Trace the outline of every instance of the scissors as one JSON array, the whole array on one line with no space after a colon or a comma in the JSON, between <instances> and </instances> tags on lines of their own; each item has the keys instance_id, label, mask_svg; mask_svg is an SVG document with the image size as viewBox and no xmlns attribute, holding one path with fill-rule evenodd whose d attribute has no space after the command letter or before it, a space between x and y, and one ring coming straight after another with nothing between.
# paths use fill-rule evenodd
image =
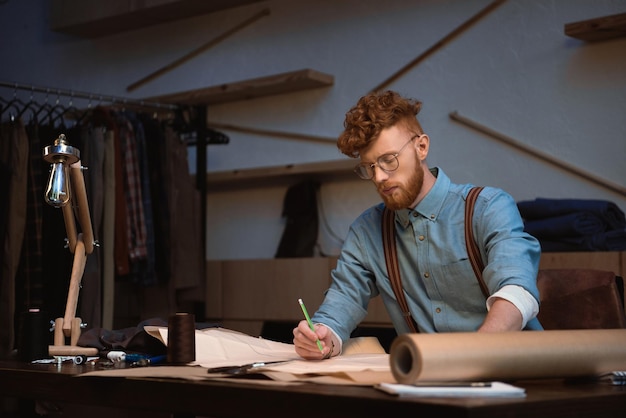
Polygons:
<instances>
[{"instance_id":1,"label":"scissors","mask_svg":"<svg viewBox=\"0 0 626 418\"><path fill-rule=\"evenodd\" d=\"M244 375L248 373L252 370L258 368L268 365L288 362L291 360L278 360L280 361L260 362L255 362L242 365L238 366L227 366L208 368L207 373L211 374L215 373L233 375Z\"/></svg>"}]
</instances>

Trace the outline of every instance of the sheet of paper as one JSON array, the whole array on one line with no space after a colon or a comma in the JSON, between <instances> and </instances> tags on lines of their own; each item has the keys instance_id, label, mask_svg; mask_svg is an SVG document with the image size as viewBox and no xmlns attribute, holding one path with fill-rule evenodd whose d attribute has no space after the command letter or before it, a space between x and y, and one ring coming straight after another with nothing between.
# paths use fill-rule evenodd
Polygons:
<instances>
[{"instance_id":1,"label":"sheet of paper","mask_svg":"<svg viewBox=\"0 0 626 418\"><path fill-rule=\"evenodd\" d=\"M495 381L489 382L489 386L422 386L402 384L386 383L382 383L375 386L378 389L387 393L403 397L526 397L525 388L518 387L502 382Z\"/></svg>"},{"instance_id":2,"label":"sheet of paper","mask_svg":"<svg viewBox=\"0 0 626 418\"><path fill-rule=\"evenodd\" d=\"M273 380L285 382L312 382L332 384L371 385L382 382L394 382L389 363L389 356L375 337L361 337L350 340L344 345L342 355L330 359L318 361L305 360L298 356L293 345L265 339L222 328L209 328L195 331L196 360L188 365L206 368L247 365L251 363L285 361L284 363L274 364L254 368L251 372L263 374ZM144 330L167 345L167 328L146 326ZM213 377L221 378L224 375L218 374ZM213 378L207 373L207 378Z\"/></svg>"},{"instance_id":3,"label":"sheet of paper","mask_svg":"<svg viewBox=\"0 0 626 418\"><path fill-rule=\"evenodd\" d=\"M355 354L384 354L386 353L379 340L375 337L358 337L349 339L343 346L342 354L346 355Z\"/></svg>"},{"instance_id":4,"label":"sheet of paper","mask_svg":"<svg viewBox=\"0 0 626 418\"><path fill-rule=\"evenodd\" d=\"M269 365L258 368L258 370L263 371L269 370L297 374L324 374L348 372L371 371L390 371L389 358L389 354L354 354L346 355L344 354L330 359L317 361L305 360L301 359L274 365Z\"/></svg>"},{"instance_id":5,"label":"sheet of paper","mask_svg":"<svg viewBox=\"0 0 626 418\"><path fill-rule=\"evenodd\" d=\"M243 333L222 328L208 328L201 330L196 330L195 337L196 360L189 364L207 367L238 366L256 362L282 361L300 359L296 353L293 345L251 336ZM152 336L160 340L167 346L168 327L145 326L145 331Z\"/></svg>"},{"instance_id":6,"label":"sheet of paper","mask_svg":"<svg viewBox=\"0 0 626 418\"><path fill-rule=\"evenodd\" d=\"M295 383L310 383L340 385L361 386L373 386L382 383L396 383L390 371L383 372L379 371L375 372L371 371L347 372L312 374L303 374L285 373L273 371L266 371L261 373L276 382Z\"/></svg>"},{"instance_id":7,"label":"sheet of paper","mask_svg":"<svg viewBox=\"0 0 626 418\"><path fill-rule=\"evenodd\" d=\"M389 364L389 354L383 353L365 353L345 354L325 360L318 361L298 360L280 364L263 366L255 369L254 373L260 373L276 381L305 382L332 384L363 385L374 385L382 382L395 383Z\"/></svg>"},{"instance_id":8,"label":"sheet of paper","mask_svg":"<svg viewBox=\"0 0 626 418\"><path fill-rule=\"evenodd\" d=\"M236 331L220 328L208 328L201 330L196 330L195 337L196 360L189 364L207 367L238 366L256 362L270 362L288 360L300 360L302 364L310 366L317 362L304 361L296 354L293 344L283 343L252 336ZM375 354L384 355L376 360L383 358L387 369L389 368L388 356L379 342L375 337L358 337L346 342L341 357L360 354ZM144 328L147 333L167 345L167 339L168 331L167 327L148 326ZM360 369L367 365L362 362L374 361L355 357L350 367ZM325 361L320 363L328 364L324 367L335 367ZM345 367L350 363L346 360L342 360Z\"/></svg>"}]
</instances>

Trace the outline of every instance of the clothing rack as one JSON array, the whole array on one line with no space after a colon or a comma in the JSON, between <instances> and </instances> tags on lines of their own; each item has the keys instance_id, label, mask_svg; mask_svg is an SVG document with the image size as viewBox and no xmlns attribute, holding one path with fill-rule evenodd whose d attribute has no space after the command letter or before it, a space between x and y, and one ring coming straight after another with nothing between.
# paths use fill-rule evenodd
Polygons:
<instances>
[{"instance_id":1,"label":"clothing rack","mask_svg":"<svg viewBox=\"0 0 626 418\"><path fill-rule=\"evenodd\" d=\"M53 95L90 100L96 100L100 102L105 102L113 104L119 104L123 106L127 106L159 110L177 110L180 105L162 103L109 95L70 90L58 88L37 86L30 84L15 83L0 81L0 87L3 87L16 90L21 90L40 93L44 93L48 95Z\"/></svg>"},{"instance_id":2,"label":"clothing rack","mask_svg":"<svg viewBox=\"0 0 626 418\"><path fill-rule=\"evenodd\" d=\"M179 114L185 113L192 119L188 121L195 134L196 140L188 145L196 146L196 187L204 198L200 198L201 228L203 251L203 255L206 251L206 227L207 205L205 197L207 192L206 172L207 168L207 146L210 142L208 138L209 131L207 125L207 105L186 106L182 104L170 104L116 96L57 88L37 86L30 84L0 81L0 87L13 89L14 93L19 90L41 93L52 95L105 102L130 108L150 110L156 113L167 112L170 117L174 111ZM227 139L212 143L229 143Z\"/></svg>"}]
</instances>

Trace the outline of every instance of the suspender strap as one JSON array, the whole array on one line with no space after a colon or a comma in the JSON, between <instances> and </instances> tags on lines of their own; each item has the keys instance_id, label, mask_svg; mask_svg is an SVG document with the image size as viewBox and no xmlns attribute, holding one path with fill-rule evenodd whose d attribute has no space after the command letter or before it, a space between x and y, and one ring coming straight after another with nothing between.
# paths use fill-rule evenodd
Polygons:
<instances>
[{"instance_id":1,"label":"suspender strap","mask_svg":"<svg viewBox=\"0 0 626 418\"><path fill-rule=\"evenodd\" d=\"M395 237L395 212L385 207L382 216L382 225L383 245L387 271L392 287L400 308L407 324L410 330L415 333L419 332L417 325L409 310L404 294L397 256ZM469 259L481 289L486 298L489 296L489 291L482 277L482 272L484 268L479 249L474 239L472 224L475 203L477 198L483 187L473 187L468 194L465 205L465 240Z\"/></svg>"},{"instance_id":2,"label":"suspender strap","mask_svg":"<svg viewBox=\"0 0 626 418\"><path fill-rule=\"evenodd\" d=\"M481 290L487 299L489 296L489 291L483 279L482 274L484 268L484 264L481 257L480 251L473 236L473 230L472 223L475 203L477 198L483 187L475 187L470 190L466 199L465 210L465 240L469 259L481 289Z\"/></svg>"},{"instance_id":3,"label":"suspender strap","mask_svg":"<svg viewBox=\"0 0 626 418\"><path fill-rule=\"evenodd\" d=\"M397 256L395 237L395 212L384 207L382 219L383 244L387 270L390 281L395 295L405 320L410 330L415 333L419 332L415 321L410 312L404 295Z\"/></svg>"}]
</instances>

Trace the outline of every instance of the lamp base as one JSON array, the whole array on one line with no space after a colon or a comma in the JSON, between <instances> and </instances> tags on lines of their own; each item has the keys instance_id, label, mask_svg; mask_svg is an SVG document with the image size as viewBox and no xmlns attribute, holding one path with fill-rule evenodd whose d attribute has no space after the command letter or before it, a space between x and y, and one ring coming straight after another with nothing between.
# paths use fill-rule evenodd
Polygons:
<instances>
[{"instance_id":1,"label":"lamp base","mask_svg":"<svg viewBox=\"0 0 626 418\"><path fill-rule=\"evenodd\" d=\"M68 345L61 346L51 345L47 348L49 348L49 355L53 357L56 356L98 356L98 349L94 347L66 346Z\"/></svg>"},{"instance_id":2,"label":"lamp base","mask_svg":"<svg viewBox=\"0 0 626 418\"><path fill-rule=\"evenodd\" d=\"M55 320L54 339L54 345L50 345L48 348L48 352L50 356L77 356L81 355L90 356L94 356L98 355L98 349L94 347L84 347L76 346L81 332L81 318L72 318L71 323L71 328L69 329L70 345L65 345L66 334L63 328L64 318L58 318Z\"/></svg>"}]
</instances>

